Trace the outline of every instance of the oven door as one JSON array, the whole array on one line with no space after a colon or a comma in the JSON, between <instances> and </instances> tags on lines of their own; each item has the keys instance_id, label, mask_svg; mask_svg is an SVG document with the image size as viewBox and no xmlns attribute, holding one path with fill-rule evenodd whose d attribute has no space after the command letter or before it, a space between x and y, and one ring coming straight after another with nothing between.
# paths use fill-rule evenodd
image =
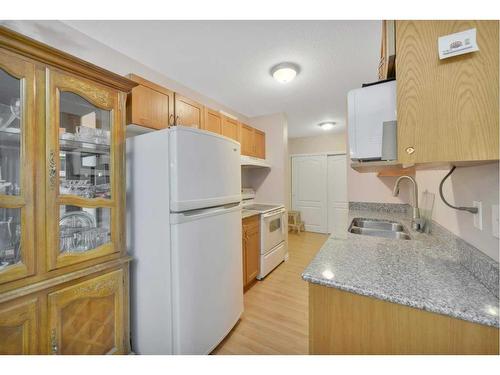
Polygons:
<instances>
[{"instance_id":1,"label":"oven door","mask_svg":"<svg viewBox=\"0 0 500 375\"><path fill-rule=\"evenodd\" d=\"M284 210L279 210L269 212L262 215L262 220L261 235L262 237L261 254L265 254L276 246L280 243L284 241L285 237L285 233Z\"/></svg>"}]
</instances>

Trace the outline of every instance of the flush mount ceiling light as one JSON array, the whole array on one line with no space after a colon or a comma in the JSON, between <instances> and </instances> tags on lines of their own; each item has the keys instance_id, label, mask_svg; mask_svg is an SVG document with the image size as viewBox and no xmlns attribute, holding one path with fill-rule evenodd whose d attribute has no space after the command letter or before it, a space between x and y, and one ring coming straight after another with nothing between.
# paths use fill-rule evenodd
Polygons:
<instances>
[{"instance_id":1,"label":"flush mount ceiling light","mask_svg":"<svg viewBox=\"0 0 500 375\"><path fill-rule=\"evenodd\" d=\"M323 130L327 131L332 129L336 123L337 122L330 121L328 122L323 122L318 124L318 126L322 128Z\"/></svg>"},{"instance_id":2,"label":"flush mount ceiling light","mask_svg":"<svg viewBox=\"0 0 500 375\"><path fill-rule=\"evenodd\" d=\"M271 74L275 80L281 83L287 83L293 80L298 73L300 68L296 64L287 62L282 63L278 64L271 68Z\"/></svg>"}]
</instances>

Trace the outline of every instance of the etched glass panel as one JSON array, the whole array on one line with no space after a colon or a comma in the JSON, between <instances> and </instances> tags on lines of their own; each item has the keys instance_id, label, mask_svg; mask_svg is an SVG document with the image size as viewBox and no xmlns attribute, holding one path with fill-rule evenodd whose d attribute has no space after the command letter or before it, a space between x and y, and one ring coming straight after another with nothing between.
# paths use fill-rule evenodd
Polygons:
<instances>
[{"instance_id":1,"label":"etched glass panel","mask_svg":"<svg viewBox=\"0 0 500 375\"><path fill-rule=\"evenodd\" d=\"M21 173L20 169L21 145L21 123L22 110L21 89L21 81L0 69L0 195L20 195L20 177Z\"/></svg>"},{"instance_id":2,"label":"etched glass panel","mask_svg":"<svg viewBox=\"0 0 500 375\"><path fill-rule=\"evenodd\" d=\"M5 208L0 208L0 272L7 267L17 264L21 262L21 208L15 208L11 209Z\"/></svg>"},{"instance_id":3,"label":"etched glass panel","mask_svg":"<svg viewBox=\"0 0 500 375\"><path fill-rule=\"evenodd\" d=\"M80 96L70 92L61 92L60 97L60 117L59 140L60 150L59 154L60 160L60 169L59 173L60 181L59 192L63 195L74 195L86 198L111 198L111 159L110 155L111 135L111 111L98 108Z\"/></svg>"},{"instance_id":4,"label":"etched glass panel","mask_svg":"<svg viewBox=\"0 0 500 375\"><path fill-rule=\"evenodd\" d=\"M59 233L60 237L60 251L62 254L69 253L82 253L94 249L111 241L110 225L111 219L111 210L108 208L90 208L67 205L60 205Z\"/></svg>"}]
</instances>

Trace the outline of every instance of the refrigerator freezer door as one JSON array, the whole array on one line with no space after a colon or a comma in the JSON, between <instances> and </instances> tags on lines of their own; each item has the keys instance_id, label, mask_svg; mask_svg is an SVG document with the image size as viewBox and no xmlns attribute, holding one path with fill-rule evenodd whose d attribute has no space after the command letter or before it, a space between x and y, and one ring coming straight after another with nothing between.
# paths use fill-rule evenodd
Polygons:
<instances>
[{"instance_id":1,"label":"refrigerator freezer door","mask_svg":"<svg viewBox=\"0 0 500 375\"><path fill-rule=\"evenodd\" d=\"M227 209L219 208L205 210L195 213L170 215L171 224L173 322L174 342L174 354L206 354L211 352L231 330L238 320L243 310L242 261L241 218L241 207L238 205Z\"/></svg>"},{"instance_id":2,"label":"refrigerator freezer door","mask_svg":"<svg viewBox=\"0 0 500 375\"><path fill-rule=\"evenodd\" d=\"M170 129L169 145L170 161L170 169L171 211L178 212L222 205L240 201L241 195L240 144L230 139L207 131L178 126Z\"/></svg>"}]
</instances>

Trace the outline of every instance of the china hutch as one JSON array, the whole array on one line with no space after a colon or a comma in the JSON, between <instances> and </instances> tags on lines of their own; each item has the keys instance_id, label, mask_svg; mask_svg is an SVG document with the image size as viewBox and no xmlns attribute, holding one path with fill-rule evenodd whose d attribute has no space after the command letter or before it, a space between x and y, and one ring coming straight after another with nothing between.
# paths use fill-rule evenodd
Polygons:
<instances>
[{"instance_id":1,"label":"china hutch","mask_svg":"<svg viewBox=\"0 0 500 375\"><path fill-rule=\"evenodd\" d=\"M129 352L128 264L130 260L125 247L125 199L124 184L125 108L126 96L136 83L4 28L0 26L0 354L121 354Z\"/></svg>"}]
</instances>

